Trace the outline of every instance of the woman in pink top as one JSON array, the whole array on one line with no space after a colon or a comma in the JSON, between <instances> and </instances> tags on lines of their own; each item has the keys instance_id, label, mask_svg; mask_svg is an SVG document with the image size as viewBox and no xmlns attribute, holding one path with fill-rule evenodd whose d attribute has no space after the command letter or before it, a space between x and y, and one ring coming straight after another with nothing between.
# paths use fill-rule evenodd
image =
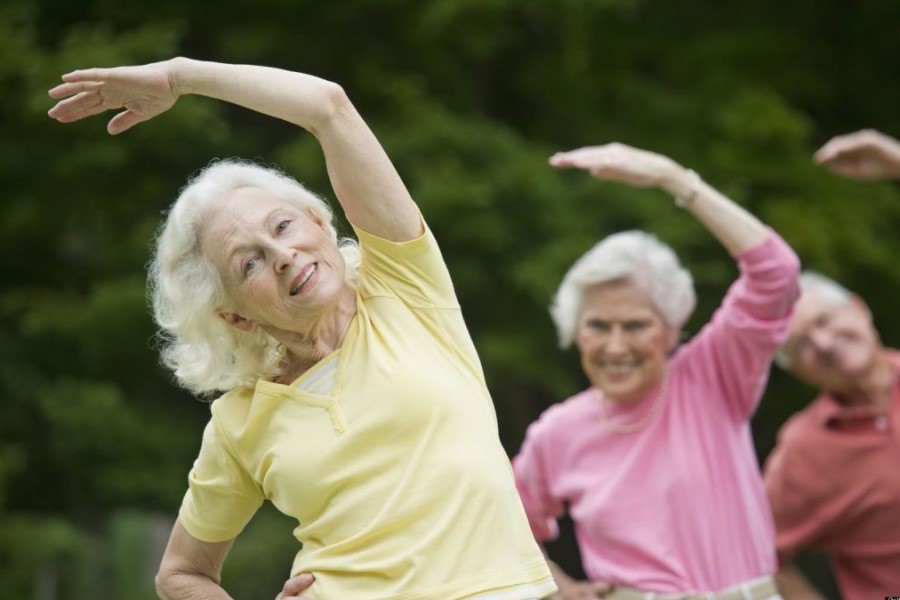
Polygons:
<instances>
[{"instance_id":1,"label":"woman in pink top","mask_svg":"<svg viewBox=\"0 0 900 600\"><path fill-rule=\"evenodd\" d=\"M783 240L749 213L708 185L696 174L664 156L615 143L556 154L550 161L554 167L584 169L595 177L642 187L658 187L675 198L675 203L698 219L736 260L741 273L710 322L689 342L678 346L680 334L696 303L690 275L679 263L672 250L647 233L632 231L609 236L575 262L563 279L551 309L562 348L575 342L591 387L546 410L530 428L514 464L518 488L534 534L540 542L557 537L556 519L569 508L588 581L575 581L551 562L562 599L611 597L624 600L681 595L758 600L779 596L770 576L776 569L773 527L748 424L766 384L772 356L785 337L798 289L799 260Z\"/></svg>"}]
</instances>

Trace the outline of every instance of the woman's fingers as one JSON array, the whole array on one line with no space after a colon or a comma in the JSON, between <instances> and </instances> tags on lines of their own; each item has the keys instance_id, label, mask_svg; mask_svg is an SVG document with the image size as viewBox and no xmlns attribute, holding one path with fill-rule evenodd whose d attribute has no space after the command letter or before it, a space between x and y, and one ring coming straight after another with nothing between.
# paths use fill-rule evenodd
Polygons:
<instances>
[{"instance_id":1,"label":"woman's fingers","mask_svg":"<svg viewBox=\"0 0 900 600\"><path fill-rule=\"evenodd\" d=\"M665 156L619 143L611 143L605 145L580 148L572 151L556 153L550 159L550 165L560 168L576 168L585 170L598 179L618 181L641 187L654 186L677 170L677 165Z\"/></svg>"},{"instance_id":2,"label":"woman's fingers","mask_svg":"<svg viewBox=\"0 0 900 600\"><path fill-rule=\"evenodd\" d=\"M150 119L166 111L175 103L177 96L173 89L169 71L161 63L134 67L120 67L109 69L93 68L73 71L62 76L63 82L48 91L49 96L59 101L48 112L49 116L62 123L67 123L100 114L108 110L119 111L107 124L107 131L111 134L121 133L142 122Z\"/></svg>"},{"instance_id":3,"label":"woman's fingers","mask_svg":"<svg viewBox=\"0 0 900 600\"><path fill-rule=\"evenodd\" d=\"M110 69L94 68L76 70L62 75L61 79L65 82L69 83L91 81L99 83L108 77Z\"/></svg>"},{"instance_id":4,"label":"woman's fingers","mask_svg":"<svg viewBox=\"0 0 900 600\"><path fill-rule=\"evenodd\" d=\"M130 110L125 110L114 116L109 122L107 126L108 133L115 135L123 132L129 129L135 125L147 119Z\"/></svg>"},{"instance_id":5,"label":"woman's fingers","mask_svg":"<svg viewBox=\"0 0 900 600\"><path fill-rule=\"evenodd\" d=\"M58 85L48 91L50 97L57 99L73 96L81 93L97 91L104 83L97 81L77 81L79 82L63 83Z\"/></svg>"},{"instance_id":6,"label":"woman's fingers","mask_svg":"<svg viewBox=\"0 0 900 600\"><path fill-rule=\"evenodd\" d=\"M304 600L304 597L299 595L305 590L312 585L315 580L314 576L309 573L303 573L286 581L283 586L281 593L277 596L276 600Z\"/></svg>"},{"instance_id":7,"label":"woman's fingers","mask_svg":"<svg viewBox=\"0 0 900 600\"><path fill-rule=\"evenodd\" d=\"M60 101L47 112L49 116L61 122L68 122L101 113L106 110L102 103L101 97L96 93L88 91L84 91Z\"/></svg>"},{"instance_id":8,"label":"woman's fingers","mask_svg":"<svg viewBox=\"0 0 900 600\"><path fill-rule=\"evenodd\" d=\"M555 153L550 159L550 164L557 167L566 168L589 168L608 163L615 158L614 150L608 146L603 146L585 147L570 151Z\"/></svg>"},{"instance_id":9,"label":"woman's fingers","mask_svg":"<svg viewBox=\"0 0 900 600\"><path fill-rule=\"evenodd\" d=\"M625 168L632 166L640 166L656 155L619 143L615 142L603 145L585 147L565 152L559 152L550 157L550 165L564 168L579 168L588 170L597 169Z\"/></svg>"}]
</instances>

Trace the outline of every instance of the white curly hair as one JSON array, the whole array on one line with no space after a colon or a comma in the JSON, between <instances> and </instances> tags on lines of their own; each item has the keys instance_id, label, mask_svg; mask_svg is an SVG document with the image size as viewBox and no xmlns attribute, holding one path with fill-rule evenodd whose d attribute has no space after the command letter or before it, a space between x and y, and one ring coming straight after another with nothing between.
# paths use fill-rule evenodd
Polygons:
<instances>
[{"instance_id":1,"label":"white curly hair","mask_svg":"<svg viewBox=\"0 0 900 600\"><path fill-rule=\"evenodd\" d=\"M279 342L258 328L247 333L230 326L215 313L225 303L226 299L220 275L200 251L199 237L202 224L213 209L235 189L250 187L263 189L291 205L310 210L330 227L331 236L344 258L348 283L355 284L360 260L358 244L351 238L339 239L332 210L326 201L280 170L242 159L221 159L213 162L190 179L171 207L157 234L148 271L148 288L154 316L159 329L158 336L162 363L172 370L178 383L200 397L245 385L253 385L258 378L277 374L283 357Z\"/></svg>"},{"instance_id":2,"label":"white curly hair","mask_svg":"<svg viewBox=\"0 0 900 600\"><path fill-rule=\"evenodd\" d=\"M691 275L680 263L672 249L651 234L641 231L633 230L617 233L606 237L579 258L566 273L552 301L550 312L556 327L560 347L564 349L569 347L574 341L583 303L584 289L596 284L627 279L644 292L662 316L668 326L677 330L681 329L692 313L697 302Z\"/></svg>"}]
</instances>

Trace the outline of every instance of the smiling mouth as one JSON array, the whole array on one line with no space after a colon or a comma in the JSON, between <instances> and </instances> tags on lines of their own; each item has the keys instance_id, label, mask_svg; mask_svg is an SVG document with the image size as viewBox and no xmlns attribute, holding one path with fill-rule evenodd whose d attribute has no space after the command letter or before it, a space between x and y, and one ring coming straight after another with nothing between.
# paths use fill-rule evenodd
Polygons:
<instances>
[{"instance_id":1,"label":"smiling mouth","mask_svg":"<svg viewBox=\"0 0 900 600\"><path fill-rule=\"evenodd\" d=\"M637 365L631 364L623 364L615 365L607 364L602 366L602 370L606 372L615 375L628 373L632 371Z\"/></svg>"},{"instance_id":2,"label":"smiling mouth","mask_svg":"<svg viewBox=\"0 0 900 600\"><path fill-rule=\"evenodd\" d=\"M300 293L305 285L317 271L317 263L312 263L305 271L298 275L293 286L289 292L289 296L295 296Z\"/></svg>"}]
</instances>

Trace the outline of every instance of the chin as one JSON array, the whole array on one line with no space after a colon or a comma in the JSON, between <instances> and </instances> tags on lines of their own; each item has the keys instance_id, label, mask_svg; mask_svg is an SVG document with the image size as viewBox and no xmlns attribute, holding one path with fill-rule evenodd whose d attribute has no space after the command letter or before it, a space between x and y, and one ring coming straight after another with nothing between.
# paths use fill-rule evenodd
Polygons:
<instances>
[{"instance_id":1,"label":"chin","mask_svg":"<svg viewBox=\"0 0 900 600\"><path fill-rule=\"evenodd\" d=\"M640 400L647 393L634 386L628 386L607 385L603 386L597 386L608 400L615 403L628 404L634 403Z\"/></svg>"}]
</instances>

